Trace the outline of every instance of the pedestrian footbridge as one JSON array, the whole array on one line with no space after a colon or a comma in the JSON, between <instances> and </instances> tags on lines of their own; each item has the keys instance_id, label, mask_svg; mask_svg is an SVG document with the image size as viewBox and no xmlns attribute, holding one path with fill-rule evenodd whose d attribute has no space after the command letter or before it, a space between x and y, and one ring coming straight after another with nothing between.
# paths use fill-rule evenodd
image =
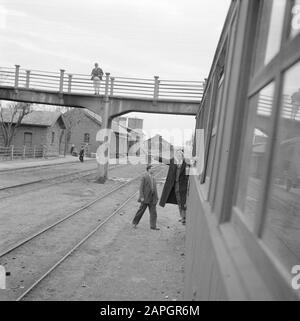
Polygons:
<instances>
[{"instance_id":1,"label":"pedestrian footbridge","mask_svg":"<svg viewBox=\"0 0 300 321\"><path fill-rule=\"evenodd\" d=\"M196 115L202 97L204 86L204 81L193 81L165 80L161 79L157 76L151 79L147 79L118 77L112 77L110 73L106 73L100 85L100 95L95 95L91 76L86 74L74 74L66 73L64 69L57 72L48 72L36 70L26 70L17 65L13 68L0 67L0 99L33 103L63 106L83 108L87 108L105 118L111 119L116 116L130 112L162 113L166 114L187 115Z\"/></svg>"},{"instance_id":2,"label":"pedestrian footbridge","mask_svg":"<svg viewBox=\"0 0 300 321\"><path fill-rule=\"evenodd\" d=\"M204 81L164 80L155 75L153 79L148 79L117 77L113 77L107 72L101 82L99 95L94 94L93 82L90 75L84 74L74 74L66 73L64 69L57 72L50 72L35 70L29 70L23 69L17 64L14 68L0 67L0 100L17 101L21 102L82 108L86 108L101 116L102 120L102 128L111 129L112 118L130 112L159 113L162 114L185 115L196 115L201 101L204 89ZM98 181L102 183L106 181L108 169L108 162L109 134L107 134L99 140L99 149L103 146L107 146L105 155L98 167Z\"/></svg>"}]
</instances>

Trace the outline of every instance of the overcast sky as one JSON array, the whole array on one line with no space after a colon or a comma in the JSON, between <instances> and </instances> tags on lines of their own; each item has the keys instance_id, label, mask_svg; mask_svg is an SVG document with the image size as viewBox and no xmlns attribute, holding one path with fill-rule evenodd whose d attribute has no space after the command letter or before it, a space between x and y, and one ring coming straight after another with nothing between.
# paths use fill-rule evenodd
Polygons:
<instances>
[{"instance_id":1,"label":"overcast sky","mask_svg":"<svg viewBox=\"0 0 300 321\"><path fill-rule=\"evenodd\" d=\"M115 76L151 78L155 75L165 79L203 80L208 75L216 47L229 6L231 0L84 0L0 0L0 56L1 66L13 66L20 63L22 68L55 71L63 69L71 73L90 73L93 63L97 61L105 72L109 72ZM179 127L189 128L194 127L194 117L171 117L159 115L152 116L143 114L146 129L154 128Z\"/></svg>"}]
</instances>

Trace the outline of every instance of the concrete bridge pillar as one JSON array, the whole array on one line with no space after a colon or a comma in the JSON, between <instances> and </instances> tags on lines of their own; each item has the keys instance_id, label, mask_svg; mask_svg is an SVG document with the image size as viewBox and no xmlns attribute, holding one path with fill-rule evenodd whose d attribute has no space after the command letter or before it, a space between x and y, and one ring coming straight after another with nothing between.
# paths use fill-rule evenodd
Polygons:
<instances>
[{"instance_id":1,"label":"concrete bridge pillar","mask_svg":"<svg viewBox=\"0 0 300 321\"><path fill-rule=\"evenodd\" d=\"M100 143L98 148L96 157L97 157L98 168L96 180L98 183L103 184L105 183L108 177L108 170L110 154L111 127L112 123L112 119L109 115L109 101L105 101L104 112L102 116L102 128L98 133L96 139Z\"/></svg>"}]
</instances>

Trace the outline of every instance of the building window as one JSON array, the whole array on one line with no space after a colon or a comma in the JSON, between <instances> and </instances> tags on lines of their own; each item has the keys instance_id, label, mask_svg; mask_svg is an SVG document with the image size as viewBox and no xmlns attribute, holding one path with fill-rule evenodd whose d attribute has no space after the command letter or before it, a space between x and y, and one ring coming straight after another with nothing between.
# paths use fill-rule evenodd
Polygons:
<instances>
[{"instance_id":1,"label":"building window","mask_svg":"<svg viewBox=\"0 0 300 321\"><path fill-rule=\"evenodd\" d=\"M51 145L53 145L55 140L55 132L52 132L51 139Z\"/></svg>"},{"instance_id":2,"label":"building window","mask_svg":"<svg viewBox=\"0 0 300 321\"><path fill-rule=\"evenodd\" d=\"M25 132L24 135L24 145L27 146L32 146L32 133L29 132Z\"/></svg>"},{"instance_id":3,"label":"building window","mask_svg":"<svg viewBox=\"0 0 300 321\"><path fill-rule=\"evenodd\" d=\"M299 236L300 224L300 62L299 62L285 73L280 108L278 125L276 129L275 151L272 161L271 187L266 208L267 215L263 233L263 240L290 271L291 267L300 263L300 240Z\"/></svg>"},{"instance_id":4,"label":"building window","mask_svg":"<svg viewBox=\"0 0 300 321\"><path fill-rule=\"evenodd\" d=\"M84 143L89 143L90 141L90 134L89 133L85 133L84 136Z\"/></svg>"}]
</instances>

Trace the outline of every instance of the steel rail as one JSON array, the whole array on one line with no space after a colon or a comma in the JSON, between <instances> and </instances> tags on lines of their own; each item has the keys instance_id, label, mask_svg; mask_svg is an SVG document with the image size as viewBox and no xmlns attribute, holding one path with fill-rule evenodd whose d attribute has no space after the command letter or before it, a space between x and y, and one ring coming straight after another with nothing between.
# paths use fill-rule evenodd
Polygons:
<instances>
[{"instance_id":1,"label":"steel rail","mask_svg":"<svg viewBox=\"0 0 300 321\"><path fill-rule=\"evenodd\" d=\"M91 169L89 170L79 171L67 174L60 175L52 177L44 178L33 181L27 182L9 186L1 187L0 188L0 192L8 190L31 185L43 182L45 182L56 179L60 179L66 177L79 174L81 173L92 172L96 171L98 169ZM1 200L1 196L0 198Z\"/></svg>"},{"instance_id":2,"label":"steel rail","mask_svg":"<svg viewBox=\"0 0 300 321\"><path fill-rule=\"evenodd\" d=\"M24 292L15 300L17 301L21 301L28 294L42 281L54 270L63 262L76 250L92 236L104 225L113 217L124 207L128 204L127 203L133 199L139 191L136 191L128 198L115 210L114 210L112 214L107 217L104 221L99 224L90 232L83 238L74 246L58 261L47 271L36 281ZM133 181L141 177L141 175L136 178L122 185L123 186L124 186ZM97 202L99 200L95 200L90 206ZM154 176L158 176L158 174L162 171L158 171L160 172ZM1 258L1 253L0 256Z\"/></svg>"},{"instance_id":3,"label":"steel rail","mask_svg":"<svg viewBox=\"0 0 300 321\"><path fill-rule=\"evenodd\" d=\"M90 170L78 171L62 175L60 175L52 177L44 178L34 181L19 184L0 188L0 192L2 192L8 190L20 188L20 187L33 185L44 182L49 182L46 186L38 188L42 189L48 188L54 185L62 184L71 180L86 177L92 175L98 169L88 169ZM116 165L112 167L111 166L110 170L113 170L117 168L121 168L126 165ZM6 195L2 197L0 197L0 200L16 196L17 195ZM55 182L51 183L52 179L53 180L63 179L66 178L65 180L59 183ZM25 193L35 191L37 188L32 188L32 189L22 192ZM82 175L79 174L84 174Z\"/></svg>"},{"instance_id":4,"label":"steel rail","mask_svg":"<svg viewBox=\"0 0 300 321\"><path fill-rule=\"evenodd\" d=\"M32 240L38 236L42 234L61 223L74 216L80 212L90 207L97 202L112 194L127 185L133 182L139 178L141 177L139 176L125 183L120 185L106 193L102 195L101 195L92 201L76 210L72 212L66 216L60 219L44 228L30 236L9 247L0 253L0 258L8 254L16 249Z\"/></svg>"}]
</instances>

